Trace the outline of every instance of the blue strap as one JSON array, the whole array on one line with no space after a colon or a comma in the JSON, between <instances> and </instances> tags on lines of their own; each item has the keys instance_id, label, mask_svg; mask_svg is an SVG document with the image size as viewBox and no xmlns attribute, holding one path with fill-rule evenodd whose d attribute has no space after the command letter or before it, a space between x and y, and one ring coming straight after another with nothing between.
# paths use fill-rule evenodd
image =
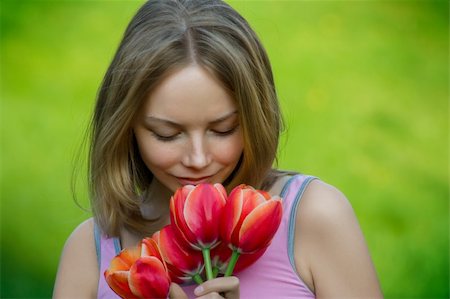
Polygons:
<instances>
[{"instance_id":1,"label":"blue strap","mask_svg":"<svg viewBox=\"0 0 450 299\"><path fill-rule=\"evenodd\" d=\"M97 257L97 261L99 270L100 270L101 258L101 233L99 228L96 222L94 220L94 236L96 253Z\"/></svg>"},{"instance_id":2,"label":"blue strap","mask_svg":"<svg viewBox=\"0 0 450 299\"><path fill-rule=\"evenodd\" d=\"M280 196L282 200L285 196L290 186L290 185L295 178L299 176L300 175L295 175L291 177L290 177L288 181L287 181L283 187L281 193L280 191Z\"/></svg>"},{"instance_id":3,"label":"blue strap","mask_svg":"<svg viewBox=\"0 0 450 299\"><path fill-rule=\"evenodd\" d=\"M100 228L94 220L94 232L95 246L97 258L97 262L100 270L101 264L101 233L102 235ZM113 239L115 254L119 254L121 250L121 246L119 238L115 237L111 239Z\"/></svg>"},{"instance_id":4,"label":"blue strap","mask_svg":"<svg viewBox=\"0 0 450 299\"><path fill-rule=\"evenodd\" d=\"M292 204L291 209L289 220L288 233L288 254L291 265L297 275L298 273L295 265L294 254L294 247L295 227L296 217L299 204L302 196L306 188L310 182L318 178L311 176L307 176L307 177L300 187Z\"/></svg>"},{"instance_id":5,"label":"blue strap","mask_svg":"<svg viewBox=\"0 0 450 299\"><path fill-rule=\"evenodd\" d=\"M115 251L116 255L120 253L121 249L121 246L119 238L115 237L113 239Z\"/></svg>"}]
</instances>

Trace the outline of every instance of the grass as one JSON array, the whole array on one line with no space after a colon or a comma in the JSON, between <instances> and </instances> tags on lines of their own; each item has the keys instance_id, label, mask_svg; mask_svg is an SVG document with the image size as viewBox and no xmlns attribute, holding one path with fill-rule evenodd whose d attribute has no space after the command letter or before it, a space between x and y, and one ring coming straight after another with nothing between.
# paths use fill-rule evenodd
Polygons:
<instances>
[{"instance_id":1,"label":"grass","mask_svg":"<svg viewBox=\"0 0 450 299\"><path fill-rule=\"evenodd\" d=\"M342 190L352 203L366 237L386 298L449 298L448 118L448 1L231 1L232 5L249 20L266 46L273 65L279 96L285 115L287 130L280 145L279 166L315 175ZM73 202L70 187L73 158L82 138L99 84L127 23L142 1L6 1L1 2L1 233L1 298L48 298L51 294L59 256L66 238L78 223L90 216ZM86 193L82 184L79 189L81 203L87 207Z\"/></svg>"}]
</instances>

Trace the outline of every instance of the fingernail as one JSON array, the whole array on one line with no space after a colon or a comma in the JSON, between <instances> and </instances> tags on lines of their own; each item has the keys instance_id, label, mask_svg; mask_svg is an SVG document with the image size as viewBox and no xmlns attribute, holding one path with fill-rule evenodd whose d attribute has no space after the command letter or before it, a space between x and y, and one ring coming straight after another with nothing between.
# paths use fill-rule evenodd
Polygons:
<instances>
[{"instance_id":1,"label":"fingernail","mask_svg":"<svg viewBox=\"0 0 450 299\"><path fill-rule=\"evenodd\" d=\"M200 295L203 291L204 290L202 286L197 286L199 287L196 287L194 291L195 295Z\"/></svg>"}]
</instances>

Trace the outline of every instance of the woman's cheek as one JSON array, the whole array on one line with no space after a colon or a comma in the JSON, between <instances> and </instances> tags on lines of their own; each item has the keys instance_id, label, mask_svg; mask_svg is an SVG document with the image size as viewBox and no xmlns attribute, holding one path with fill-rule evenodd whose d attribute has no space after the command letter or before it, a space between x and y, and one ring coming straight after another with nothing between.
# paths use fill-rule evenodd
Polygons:
<instances>
[{"instance_id":1,"label":"woman's cheek","mask_svg":"<svg viewBox=\"0 0 450 299\"><path fill-rule=\"evenodd\" d=\"M215 158L219 163L224 164L237 163L243 151L243 143L241 138L237 137L219 144L215 147L215 155L214 153Z\"/></svg>"},{"instance_id":2,"label":"woman's cheek","mask_svg":"<svg viewBox=\"0 0 450 299\"><path fill-rule=\"evenodd\" d=\"M175 146L166 145L166 144L162 145L154 142L148 142L145 147L140 149L141 155L147 167L151 168L155 167L162 168L168 168L177 163L180 159L179 155L180 149Z\"/></svg>"}]
</instances>

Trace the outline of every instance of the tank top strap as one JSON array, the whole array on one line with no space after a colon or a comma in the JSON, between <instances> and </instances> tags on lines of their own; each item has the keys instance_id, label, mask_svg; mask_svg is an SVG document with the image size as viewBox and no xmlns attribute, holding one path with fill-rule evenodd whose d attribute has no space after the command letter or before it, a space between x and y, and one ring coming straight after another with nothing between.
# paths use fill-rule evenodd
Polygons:
<instances>
[{"instance_id":1,"label":"tank top strap","mask_svg":"<svg viewBox=\"0 0 450 299\"><path fill-rule=\"evenodd\" d=\"M300 201L306 189L310 182L319 178L309 175L299 174L290 178L290 179L285 185L280 195L283 200L283 207L286 212L289 213L288 228L288 254L290 263L294 271L298 274L295 264L294 257L294 243L295 231L296 217Z\"/></svg>"},{"instance_id":2,"label":"tank top strap","mask_svg":"<svg viewBox=\"0 0 450 299\"><path fill-rule=\"evenodd\" d=\"M98 265L99 269L99 280L97 294L97 298L120 298L111 290L104 277L104 273L109 266L111 261L116 255L120 253L121 249L120 243L119 239L114 237L110 238L103 234L99 226L94 222L94 235L97 258Z\"/></svg>"}]
</instances>

